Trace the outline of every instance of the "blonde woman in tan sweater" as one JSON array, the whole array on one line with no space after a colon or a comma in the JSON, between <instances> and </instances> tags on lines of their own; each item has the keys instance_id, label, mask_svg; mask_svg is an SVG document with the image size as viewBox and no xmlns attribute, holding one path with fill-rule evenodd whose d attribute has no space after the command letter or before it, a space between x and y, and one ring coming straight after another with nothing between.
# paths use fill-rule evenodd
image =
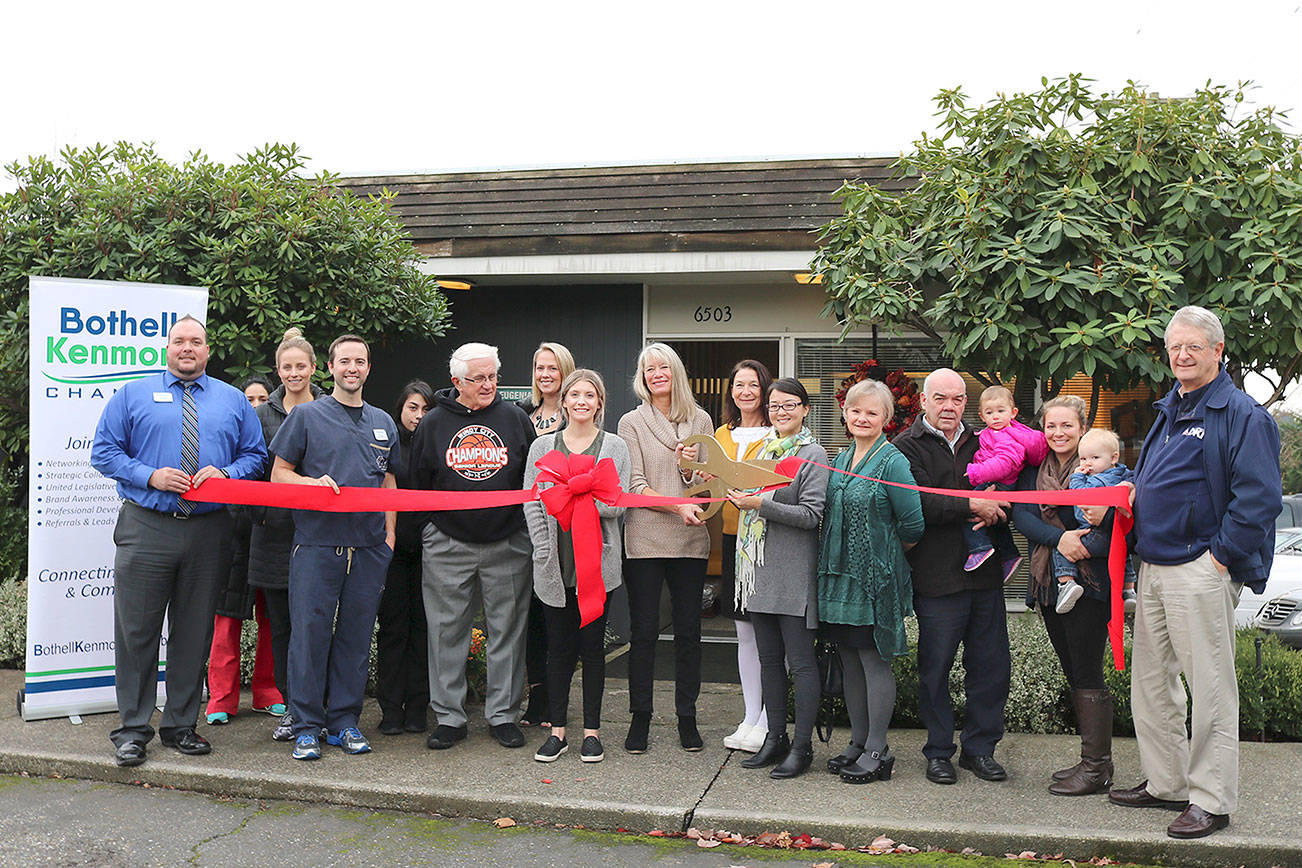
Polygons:
<instances>
[{"instance_id":1,"label":"blonde woman in tan sweater","mask_svg":"<svg viewBox=\"0 0 1302 868\"><path fill-rule=\"evenodd\" d=\"M653 674L661 589L666 583L669 587L675 650L675 697L680 743L685 750L698 751L704 746L696 724L696 702L700 685L700 618L702 594L711 541L696 504L628 509L625 521L625 583L628 591L632 637L629 658L629 686L632 720L624 748L632 754L646 751L652 707ZM629 445L631 494L680 496L692 477L681 474L678 464L683 439L694 434L713 434L711 417L695 402L681 358L667 344L651 343L639 355L632 387L642 403L619 420L618 435Z\"/></svg>"}]
</instances>

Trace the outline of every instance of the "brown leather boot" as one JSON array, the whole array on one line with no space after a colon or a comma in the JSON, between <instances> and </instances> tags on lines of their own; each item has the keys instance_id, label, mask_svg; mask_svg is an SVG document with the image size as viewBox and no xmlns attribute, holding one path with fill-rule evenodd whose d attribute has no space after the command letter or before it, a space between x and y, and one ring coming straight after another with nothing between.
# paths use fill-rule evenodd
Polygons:
<instances>
[{"instance_id":1,"label":"brown leather boot","mask_svg":"<svg viewBox=\"0 0 1302 868\"><path fill-rule=\"evenodd\" d=\"M1080 769L1084 759L1069 767L1054 771L1051 775L1052 780L1056 782L1064 780L1073 775ZM1082 707L1083 701L1081 695L1081 691L1073 689L1071 692L1072 695L1073 707L1078 726L1078 732L1083 718L1082 711Z\"/></svg>"},{"instance_id":2,"label":"brown leather boot","mask_svg":"<svg viewBox=\"0 0 1302 868\"><path fill-rule=\"evenodd\" d=\"M1096 690L1076 690L1078 722L1082 739L1081 764L1073 774L1049 787L1051 794L1067 796L1078 796L1107 791L1111 786L1113 775L1113 765L1111 759L1111 745L1113 718L1113 708L1110 692L1106 689Z\"/></svg>"}]
</instances>

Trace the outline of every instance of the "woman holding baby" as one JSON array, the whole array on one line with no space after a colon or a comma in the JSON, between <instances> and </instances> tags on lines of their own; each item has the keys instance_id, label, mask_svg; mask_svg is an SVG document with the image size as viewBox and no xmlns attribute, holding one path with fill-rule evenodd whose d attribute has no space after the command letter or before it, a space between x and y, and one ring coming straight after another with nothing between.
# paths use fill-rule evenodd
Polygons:
<instances>
[{"instance_id":1,"label":"woman holding baby","mask_svg":"<svg viewBox=\"0 0 1302 868\"><path fill-rule=\"evenodd\" d=\"M1081 760L1077 765L1054 772L1050 792L1057 795L1083 795L1107 791L1112 781L1111 741L1114 705L1103 677L1104 652L1109 618L1110 582L1107 554L1112 515L1102 508L1018 504L1013 507L1013 522L1031 543L1031 576L1026 603L1039 609L1069 685L1081 738ZM1110 476L1129 477L1129 471L1119 461L1117 438L1111 432L1097 429L1087 432L1087 408L1082 398L1062 395L1043 404L1041 421L1050 451L1041 466L1023 469L1016 488L1023 490L1056 491L1096 485L1101 480L1088 478L1106 470ZM1073 581L1082 589L1070 606L1061 606L1060 588Z\"/></svg>"}]
</instances>

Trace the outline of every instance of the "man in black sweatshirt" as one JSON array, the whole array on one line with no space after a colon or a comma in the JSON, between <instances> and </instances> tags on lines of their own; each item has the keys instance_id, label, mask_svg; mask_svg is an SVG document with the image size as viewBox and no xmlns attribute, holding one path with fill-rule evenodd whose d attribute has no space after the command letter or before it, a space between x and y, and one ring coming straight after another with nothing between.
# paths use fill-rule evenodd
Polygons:
<instances>
[{"instance_id":1,"label":"man in black sweatshirt","mask_svg":"<svg viewBox=\"0 0 1302 868\"><path fill-rule=\"evenodd\" d=\"M977 519L987 524L1006 522L1005 505L990 500L921 494L926 529L922 538L908 553L914 588L914 606L919 625L918 662L920 689L920 715L929 735L923 752L928 762L926 778L941 785L957 782L951 758L954 751L954 718L947 681L960 642L963 646L966 703L960 765L984 780L1001 781L1008 775L992 755L1004 732L1004 712L1010 684L1010 657L1001 573L997 559L990 559L973 571L965 571L964 527ZM954 489L971 489L965 473L979 446L977 435L961 421L966 402L966 384L957 372L943 368L932 372L924 383L921 414L910 429L899 434L892 443L908 458L918 485Z\"/></svg>"},{"instance_id":2,"label":"man in black sweatshirt","mask_svg":"<svg viewBox=\"0 0 1302 868\"><path fill-rule=\"evenodd\" d=\"M476 598L481 599L485 616L487 679L485 713L492 735L505 747L521 747L525 740L515 721L523 690L525 629L531 590L531 547L521 506L428 513L423 530L423 593L428 625L430 704L438 724L426 743L430 749L448 749L467 736L465 671ZM471 342L456 349L449 362L453 387L435 392L435 405L422 419L411 440L411 473L415 488L460 491L514 490L522 488L526 457L536 434L526 414L513 404L503 402L496 392L500 363L496 347Z\"/></svg>"}]
</instances>

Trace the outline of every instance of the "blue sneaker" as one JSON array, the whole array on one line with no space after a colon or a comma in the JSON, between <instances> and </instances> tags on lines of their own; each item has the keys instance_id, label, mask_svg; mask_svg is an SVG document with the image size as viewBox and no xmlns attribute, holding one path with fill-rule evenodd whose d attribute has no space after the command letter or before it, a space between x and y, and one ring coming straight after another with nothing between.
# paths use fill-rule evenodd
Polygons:
<instances>
[{"instance_id":1,"label":"blue sneaker","mask_svg":"<svg viewBox=\"0 0 1302 868\"><path fill-rule=\"evenodd\" d=\"M967 558L964 567L964 571L974 571L979 567L994 554L993 548L970 553Z\"/></svg>"},{"instance_id":2,"label":"blue sneaker","mask_svg":"<svg viewBox=\"0 0 1302 868\"><path fill-rule=\"evenodd\" d=\"M357 727L349 727L341 730L337 735L329 735L326 740L328 744L341 747L346 754L363 754L371 751L370 744Z\"/></svg>"},{"instance_id":3,"label":"blue sneaker","mask_svg":"<svg viewBox=\"0 0 1302 868\"><path fill-rule=\"evenodd\" d=\"M285 703L276 703L266 706L252 708L256 712L260 712L279 717L284 715L288 710Z\"/></svg>"},{"instance_id":4,"label":"blue sneaker","mask_svg":"<svg viewBox=\"0 0 1302 868\"><path fill-rule=\"evenodd\" d=\"M322 754L318 738L314 734L304 733L297 736L292 753L293 758L299 760L313 760L320 759Z\"/></svg>"}]
</instances>

